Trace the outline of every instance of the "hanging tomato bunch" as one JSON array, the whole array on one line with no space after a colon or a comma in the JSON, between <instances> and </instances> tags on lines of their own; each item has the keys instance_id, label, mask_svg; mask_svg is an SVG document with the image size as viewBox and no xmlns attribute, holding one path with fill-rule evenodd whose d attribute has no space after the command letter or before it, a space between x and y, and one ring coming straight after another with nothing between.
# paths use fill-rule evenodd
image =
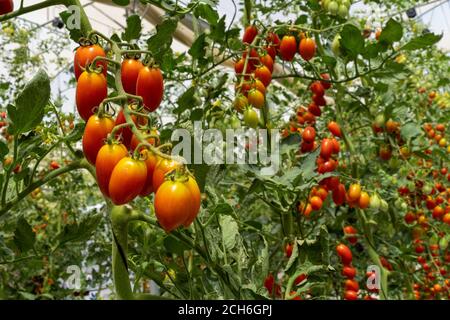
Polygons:
<instances>
[{"instance_id":1,"label":"hanging tomato bunch","mask_svg":"<svg viewBox=\"0 0 450 320\"><path fill-rule=\"evenodd\" d=\"M117 205L127 204L138 196L145 197L154 193L154 204L156 217L164 230L169 232L181 226L188 227L195 219L200 209L201 195L198 185L183 163L160 151L158 130L153 124L154 120L150 114L156 110L162 102L164 91L164 84L162 72L151 60L144 64L137 56L126 56L120 63L120 88L127 99L126 109L121 108L114 120L110 110L114 111L109 102L117 98L107 98L107 84L106 80L107 62L111 62L100 45L85 40L76 51L74 61L74 70L77 81L76 103L78 111L83 120L87 121L82 141L83 151L87 160L95 166L98 186L103 195Z\"/></svg>"}]
</instances>

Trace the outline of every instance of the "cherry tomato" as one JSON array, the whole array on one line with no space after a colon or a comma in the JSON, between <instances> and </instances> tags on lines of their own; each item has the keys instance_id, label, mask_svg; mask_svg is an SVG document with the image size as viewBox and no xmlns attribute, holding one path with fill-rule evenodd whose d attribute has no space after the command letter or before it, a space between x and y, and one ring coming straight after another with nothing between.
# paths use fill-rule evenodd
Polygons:
<instances>
[{"instance_id":1,"label":"cherry tomato","mask_svg":"<svg viewBox=\"0 0 450 320\"><path fill-rule=\"evenodd\" d=\"M84 154L86 158L91 164L95 164L96 162L97 155L100 149L105 143L107 137L114 127L114 121L111 117L107 116L103 116L99 117L98 115L94 114L89 119L86 125L83 136L82 141L82 145Z\"/></svg>"},{"instance_id":2,"label":"cherry tomato","mask_svg":"<svg viewBox=\"0 0 450 320\"><path fill-rule=\"evenodd\" d=\"M257 112L252 108L247 108L244 112L244 121L246 125L252 128L256 128L257 127L259 122L259 118Z\"/></svg>"},{"instance_id":3,"label":"cherry tomato","mask_svg":"<svg viewBox=\"0 0 450 320\"><path fill-rule=\"evenodd\" d=\"M330 140L332 139L325 138L322 140L320 154L322 158L327 159L329 159L331 156L333 152L333 142Z\"/></svg>"},{"instance_id":4,"label":"cherry tomato","mask_svg":"<svg viewBox=\"0 0 450 320\"><path fill-rule=\"evenodd\" d=\"M272 72L273 74L273 68L274 62L272 57L267 52L266 54L260 57L260 61L263 65L267 67L271 74Z\"/></svg>"},{"instance_id":5,"label":"cherry tomato","mask_svg":"<svg viewBox=\"0 0 450 320\"><path fill-rule=\"evenodd\" d=\"M331 88L331 83L327 81L321 81L322 85L326 90ZM321 76L322 79L325 80L329 80L331 79L328 73L322 73Z\"/></svg>"},{"instance_id":6,"label":"cherry tomato","mask_svg":"<svg viewBox=\"0 0 450 320\"><path fill-rule=\"evenodd\" d=\"M77 83L76 92L76 104L78 112L83 120L88 121L89 117L94 114L94 108L99 106L102 101L107 97L107 82L105 77L103 74L99 73L84 71L80 76Z\"/></svg>"},{"instance_id":7,"label":"cherry tomato","mask_svg":"<svg viewBox=\"0 0 450 320\"><path fill-rule=\"evenodd\" d=\"M286 35L282 38L280 45L279 51L282 59L286 61L292 61L297 51L297 45L296 40L294 36Z\"/></svg>"},{"instance_id":8,"label":"cherry tomato","mask_svg":"<svg viewBox=\"0 0 450 320\"><path fill-rule=\"evenodd\" d=\"M159 223L166 232L170 232L180 226L188 220L194 210L193 205L193 196L188 186L181 181L166 180L158 189L155 195L154 205L155 207L155 213Z\"/></svg>"},{"instance_id":9,"label":"cherry tomato","mask_svg":"<svg viewBox=\"0 0 450 320\"><path fill-rule=\"evenodd\" d=\"M359 200L359 205L360 209L366 209L369 205L370 201L370 197L367 192L363 192L365 191L361 192Z\"/></svg>"},{"instance_id":10,"label":"cherry tomato","mask_svg":"<svg viewBox=\"0 0 450 320\"><path fill-rule=\"evenodd\" d=\"M358 233L356 229L352 226L345 226L343 229L345 235L347 235L348 237L347 236L348 241L352 244L355 244L357 241L357 237L355 236L349 236L350 235L356 235Z\"/></svg>"},{"instance_id":11,"label":"cherry tomato","mask_svg":"<svg viewBox=\"0 0 450 320\"><path fill-rule=\"evenodd\" d=\"M315 116L321 116L321 109L313 102L311 102L308 107L308 111L312 113Z\"/></svg>"},{"instance_id":12,"label":"cherry tomato","mask_svg":"<svg viewBox=\"0 0 450 320\"><path fill-rule=\"evenodd\" d=\"M255 78L260 80L264 85L266 87L269 85L272 79L272 75L270 70L269 69L269 68L264 65L260 65L262 66L257 67L255 71L254 72Z\"/></svg>"},{"instance_id":13,"label":"cherry tomato","mask_svg":"<svg viewBox=\"0 0 450 320\"><path fill-rule=\"evenodd\" d=\"M315 104L319 106L324 106L326 105L326 101L323 95L318 95L314 94L312 98Z\"/></svg>"},{"instance_id":14,"label":"cherry tomato","mask_svg":"<svg viewBox=\"0 0 450 320\"><path fill-rule=\"evenodd\" d=\"M331 133L335 136L337 137L341 137L342 135L340 127L336 122L332 121L328 123L328 128Z\"/></svg>"},{"instance_id":15,"label":"cherry tomato","mask_svg":"<svg viewBox=\"0 0 450 320\"><path fill-rule=\"evenodd\" d=\"M292 254L293 249L293 245L291 243L287 243L285 247L285 254L287 258L290 258Z\"/></svg>"},{"instance_id":16,"label":"cherry tomato","mask_svg":"<svg viewBox=\"0 0 450 320\"><path fill-rule=\"evenodd\" d=\"M115 166L111 174L109 184L109 195L112 201L116 205L122 205L131 201L136 197L137 197L142 190L144 188L147 176L147 167L144 161L131 158L132 157L124 157Z\"/></svg>"},{"instance_id":17,"label":"cherry tomato","mask_svg":"<svg viewBox=\"0 0 450 320\"><path fill-rule=\"evenodd\" d=\"M235 98L234 102L233 107L234 105L235 110L241 113L243 112L248 105L248 100L246 96L242 94L240 94Z\"/></svg>"},{"instance_id":18,"label":"cherry tomato","mask_svg":"<svg viewBox=\"0 0 450 320\"><path fill-rule=\"evenodd\" d=\"M266 87L264 85L259 79L255 79L250 85L250 90L253 89L255 89L259 91L264 95L266 91Z\"/></svg>"},{"instance_id":19,"label":"cherry tomato","mask_svg":"<svg viewBox=\"0 0 450 320\"><path fill-rule=\"evenodd\" d=\"M181 165L177 162L173 160L162 158L163 159L158 159L158 161L153 174L153 189L155 193L164 181L166 174L174 170Z\"/></svg>"},{"instance_id":20,"label":"cherry tomato","mask_svg":"<svg viewBox=\"0 0 450 320\"><path fill-rule=\"evenodd\" d=\"M300 41L299 48L299 52L301 56L304 60L308 61L314 57L316 50L316 46L315 41L311 38L304 38Z\"/></svg>"},{"instance_id":21,"label":"cherry tomato","mask_svg":"<svg viewBox=\"0 0 450 320\"><path fill-rule=\"evenodd\" d=\"M92 62L95 57L99 56L106 57L105 52L102 47L97 44L92 45L84 46L77 47L74 58L74 71L76 80L78 80L83 71L83 67L84 69L88 63ZM96 62L96 66L103 66L102 72L106 79L107 69L107 65L106 61L100 60Z\"/></svg>"},{"instance_id":22,"label":"cherry tomato","mask_svg":"<svg viewBox=\"0 0 450 320\"><path fill-rule=\"evenodd\" d=\"M263 93L258 90L254 89L253 89L249 91L247 96L248 102L249 104L258 109L260 109L264 106L265 98Z\"/></svg>"},{"instance_id":23,"label":"cherry tomato","mask_svg":"<svg viewBox=\"0 0 450 320\"><path fill-rule=\"evenodd\" d=\"M158 68L143 67L140 71L137 79L136 88L136 94L142 97L144 106L148 111L152 112L158 108L162 100L164 92L163 76L160 69Z\"/></svg>"},{"instance_id":24,"label":"cherry tomato","mask_svg":"<svg viewBox=\"0 0 450 320\"><path fill-rule=\"evenodd\" d=\"M349 248L344 244L338 244L336 248L337 253L341 259L342 263L345 265L350 265L350 264L352 261L352 254Z\"/></svg>"},{"instance_id":25,"label":"cherry tomato","mask_svg":"<svg viewBox=\"0 0 450 320\"><path fill-rule=\"evenodd\" d=\"M197 183L195 179L191 176L189 176L188 181L185 183L189 190L190 190L192 197L192 203L191 205L192 211L189 217L183 224L183 226L187 228L195 219L196 218L201 206L201 193Z\"/></svg>"},{"instance_id":26,"label":"cherry tomato","mask_svg":"<svg viewBox=\"0 0 450 320\"><path fill-rule=\"evenodd\" d=\"M120 138L120 139L124 145L128 148L130 147L131 141L133 134L129 126L118 130L117 131L116 138ZM137 126L142 125L146 125L147 123L147 118L141 117L137 117L134 113L131 117L133 121ZM115 126L125 123L126 123L125 115L124 114L123 110L122 108L119 112L115 121ZM134 105L129 105L128 108L132 110L134 109Z\"/></svg>"},{"instance_id":27,"label":"cherry tomato","mask_svg":"<svg viewBox=\"0 0 450 320\"><path fill-rule=\"evenodd\" d=\"M350 200L353 201L358 201L361 195L361 186L358 184L351 184L348 191L348 195Z\"/></svg>"},{"instance_id":28,"label":"cherry tomato","mask_svg":"<svg viewBox=\"0 0 450 320\"><path fill-rule=\"evenodd\" d=\"M310 203L313 210L316 211L321 209L323 202L321 198L317 196L313 196L310 200Z\"/></svg>"},{"instance_id":29,"label":"cherry tomato","mask_svg":"<svg viewBox=\"0 0 450 320\"><path fill-rule=\"evenodd\" d=\"M302 133L302 137L303 141L308 142L313 142L315 138L316 134L314 127L309 126L307 127L306 127Z\"/></svg>"},{"instance_id":30,"label":"cherry tomato","mask_svg":"<svg viewBox=\"0 0 450 320\"><path fill-rule=\"evenodd\" d=\"M342 270L342 275L349 279L353 279L356 275L356 273L357 273L355 268L351 266L344 266Z\"/></svg>"},{"instance_id":31,"label":"cherry tomato","mask_svg":"<svg viewBox=\"0 0 450 320\"><path fill-rule=\"evenodd\" d=\"M346 290L344 296L345 300L356 300L358 299L357 294L357 292L350 290Z\"/></svg>"},{"instance_id":32,"label":"cherry tomato","mask_svg":"<svg viewBox=\"0 0 450 320\"><path fill-rule=\"evenodd\" d=\"M57 161L53 161L55 160L51 161L50 166L51 169L54 170L60 168L60 166Z\"/></svg>"},{"instance_id":33,"label":"cherry tomato","mask_svg":"<svg viewBox=\"0 0 450 320\"><path fill-rule=\"evenodd\" d=\"M122 158L126 157L128 152L126 147L122 144L106 144L102 147L101 147L97 155L95 166L96 166L96 172L97 182L99 187L101 191L105 196L109 197L109 185L111 174L113 170L116 165Z\"/></svg>"},{"instance_id":34,"label":"cherry tomato","mask_svg":"<svg viewBox=\"0 0 450 320\"><path fill-rule=\"evenodd\" d=\"M319 96L323 96L325 94L325 90L321 82L319 81L315 81L310 85L310 89L313 93L314 94Z\"/></svg>"},{"instance_id":35,"label":"cherry tomato","mask_svg":"<svg viewBox=\"0 0 450 320\"><path fill-rule=\"evenodd\" d=\"M121 78L122 84L124 89L127 93L135 95L136 93L136 86L137 80L139 73L144 66L140 60L134 59L126 59L122 61L121 70Z\"/></svg>"},{"instance_id":36,"label":"cherry tomato","mask_svg":"<svg viewBox=\"0 0 450 320\"><path fill-rule=\"evenodd\" d=\"M247 44L251 44L257 35L258 34L258 30L255 25L250 25L245 29L243 37L243 43Z\"/></svg>"},{"instance_id":37,"label":"cherry tomato","mask_svg":"<svg viewBox=\"0 0 450 320\"><path fill-rule=\"evenodd\" d=\"M276 54L278 53L280 45L280 40L277 34L273 33L274 32L269 32L266 38L268 45L266 48L267 52L272 58L275 61Z\"/></svg>"},{"instance_id":38,"label":"cherry tomato","mask_svg":"<svg viewBox=\"0 0 450 320\"><path fill-rule=\"evenodd\" d=\"M358 282L352 279L347 279L345 282L345 289L357 292L359 291L359 287Z\"/></svg>"}]
</instances>

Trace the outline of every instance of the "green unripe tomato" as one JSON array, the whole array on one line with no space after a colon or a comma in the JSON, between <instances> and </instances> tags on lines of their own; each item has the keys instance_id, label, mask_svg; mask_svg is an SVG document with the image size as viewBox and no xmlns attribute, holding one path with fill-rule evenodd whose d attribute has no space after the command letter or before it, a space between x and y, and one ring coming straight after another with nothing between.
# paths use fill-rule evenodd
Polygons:
<instances>
[{"instance_id":1,"label":"green unripe tomato","mask_svg":"<svg viewBox=\"0 0 450 320\"><path fill-rule=\"evenodd\" d=\"M370 202L369 204L371 209L378 210L380 208L381 204L381 200L378 194L373 194L370 198Z\"/></svg>"},{"instance_id":2,"label":"green unripe tomato","mask_svg":"<svg viewBox=\"0 0 450 320\"><path fill-rule=\"evenodd\" d=\"M257 112L252 108L247 108L244 112L244 121L246 125L252 128L256 128L258 126L259 118Z\"/></svg>"},{"instance_id":3,"label":"green unripe tomato","mask_svg":"<svg viewBox=\"0 0 450 320\"><path fill-rule=\"evenodd\" d=\"M338 11L338 15L342 18L346 18L348 14L348 7L345 7L347 6L340 4L342 5L339 5Z\"/></svg>"},{"instance_id":4,"label":"green unripe tomato","mask_svg":"<svg viewBox=\"0 0 450 320\"><path fill-rule=\"evenodd\" d=\"M332 44L331 43L331 48L335 56L339 56L341 54L340 45L340 38L341 38L339 34L337 34L334 38Z\"/></svg>"},{"instance_id":5,"label":"green unripe tomato","mask_svg":"<svg viewBox=\"0 0 450 320\"><path fill-rule=\"evenodd\" d=\"M328 6L331 1L332 0L322 0L322 8L326 10L328 10Z\"/></svg>"},{"instance_id":6,"label":"green unripe tomato","mask_svg":"<svg viewBox=\"0 0 450 320\"><path fill-rule=\"evenodd\" d=\"M381 199L380 208L382 212L387 212L389 207L387 202L383 199Z\"/></svg>"},{"instance_id":7,"label":"green unripe tomato","mask_svg":"<svg viewBox=\"0 0 450 320\"><path fill-rule=\"evenodd\" d=\"M447 249L449 240L448 235L446 236L441 238L439 242L439 246L442 251L445 251Z\"/></svg>"},{"instance_id":8,"label":"green unripe tomato","mask_svg":"<svg viewBox=\"0 0 450 320\"><path fill-rule=\"evenodd\" d=\"M339 10L339 6L337 2L335 1L331 1L328 5L327 9L329 13L333 15L337 15Z\"/></svg>"},{"instance_id":9,"label":"green unripe tomato","mask_svg":"<svg viewBox=\"0 0 450 320\"><path fill-rule=\"evenodd\" d=\"M380 127L384 127L385 123L386 122L385 117L383 113L381 113L376 116L375 121L374 121L376 126L382 128Z\"/></svg>"},{"instance_id":10,"label":"green unripe tomato","mask_svg":"<svg viewBox=\"0 0 450 320\"><path fill-rule=\"evenodd\" d=\"M241 128L241 122L239 118L235 115L233 115L230 120L230 124L232 129L237 129Z\"/></svg>"},{"instance_id":11,"label":"green unripe tomato","mask_svg":"<svg viewBox=\"0 0 450 320\"><path fill-rule=\"evenodd\" d=\"M426 183L422 189L422 192L426 195L430 194L432 191L432 186L431 188L430 184L427 183L427 185Z\"/></svg>"},{"instance_id":12,"label":"green unripe tomato","mask_svg":"<svg viewBox=\"0 0 450 320\"><path fill-rule=\"evenodd\" d=\"M349 0L341 0L340 4L346 7L347 9L347 13L351 5L351 1Z\"/></svg>"}]
</instances>

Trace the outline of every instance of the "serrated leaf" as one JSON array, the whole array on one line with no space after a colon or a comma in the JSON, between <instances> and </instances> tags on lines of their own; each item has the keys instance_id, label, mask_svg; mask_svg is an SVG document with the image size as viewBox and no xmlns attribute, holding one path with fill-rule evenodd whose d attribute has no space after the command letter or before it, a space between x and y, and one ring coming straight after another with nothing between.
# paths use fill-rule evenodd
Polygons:
<instances>
[{"instance_id":1,"label":"serrated leaf","mask_svg":"<svg viewBox=\"0 0 450 320\"><path fill-rule=\"evenodd\" d=\"M14 242L17 246L22 252L25 252L33 248L36 240L35 238L35 234L33 232L31 227L25 219L26 218L20 217L17 222L16 228L14 234Z\"/></svg>"},{"instance_id":2,"label":"serrated leaf","mask_svg":"<svg viewBox=\"0 0 450 320\"><path fill-rule=\"evenodd\" d=\"M141 21L140 17L137 15L132 15L127 18L127 25L125 30L126 31L122 33L122 39L127 42L128 42L134 39L138 39L140 37L141 29L142 31Z\"/></svg>"},{"instance_id":3,"label":"serrated leaf","mask_svg":"<svg viewBox=\"0 0 450 320\"><path fill-rule=\"evenodd\" d=\"M363 52L364 48L364 39L360 30L356 26L352 25L345 25L341 32L341 36L340 43L342 48L343 48L350 58L354 59L359 54Z\"/></svg>"},{"instance_id":4,"label":"serrated leaf","mask_svg":"<svg viewBox=\"0 0 450 320\"><path fill-rule=\"evenodd\" d=\"M236 238L239 233L238 230L238 226L236 222L231 216L227 215L220 215L219 218L219 223L221 227L222 233L222 240L226 250L231 250L235 247L236 243Z\"/></svg>"},{"instance_id":5,"label":"serrated leaf","mask_svg":"<svg viewBox=\"0 0 450 320\"><path fill-rule=\"evenodd\" d=\"M387 23L385 27L382 30L379 38L379 42L382 42L387 44L391 44L394 42L400 41L403 35L403 30L402 25L398 22L391 18Z\"/></svg>"},{"instance_id":6,"label":"serrated leaf","mask_svg":"<svg viewBox=\"0 0 450 320\"><path fill-rule=\"evenodd\" d=\"M417 124L413 123L410 122L402 126L400 131L402 136L403 137L407 140L408 140L417 136L421 135L421 131L419 126Z\"/></svg>"},{"instance_id":7,"label":"serrated leaf","mask_svg":"<svg viewBox=\"0 0 450 320\"><path fill-rule=\"evenodd\" d=\"M194 15L198 18L202 18L206 20L210 25L214 25L216 24L219 17L218 13L209 5L204 3L199 3L201 4L198 4L194 11Z\"/></svg>"},{"instance_id":8,"label":"serrated leaf","mask_svg":"<svg viewBox=\"0 0 450 320\"><path fill-rule=\"evenodd\" d=\"M439 35L437 35L432 33L428 33L421 36L412 39L405 45L400 49L407 50L414 50L423 49L434 44L438 42L442 39L443 34Z\"/></svg>"},{"instance_id":9,"label":"serrated leaf","mask_svg":"<svg viewBox=\"0 0 450 320\"><path fill-rule=\"evenodd\" d=\"M100 214L94 214L96 215L89 216L85 218L78 223L74 224L66 225L62 231L58 234L57 238L61 244L69 242L80 242L89 239L92 234L95 230L100 222L102 218Z\"/></svg>"},{"instance_id":10,"label":"serrated leaf","mask_svg":"<svg viewBox=\"0 0 450 320\"><path fill-rule=\"evenodd\" d=\"M302 161L302 165L301 168L303 171L303 178L307 181L311 180L313 177L317 175L315 171L317 157L320 152L320 148L316 148L318 149L311 153Z\"/></svg>"},{"instance_id":11,"label":"serrated leaf","mask_svg":"<svg viewBox=\"0 0 450 320\"><path fill-rule=\"evenodd\" d=\"M50 81L46 72L41 68L37 73L26 85L22 91L17 97L15 101L15 106L9 105L8 108L8 115L9 115L13 125L13 130L14 134L21 134L32 130L42 121L45 111L44 111L50 97Z\"/></svg>"},{"instance_id":12,"label":"serrated leaf","mask_svg":"<svg viewBox=\"0 0 450 320\"><path fill-rule=\"evenodd\" d=\"M206 52L205 45L206 47L206 40L205 42L206 34L204 33L200 35L199 35L192 45L188 52L193 58L193 59L200 60L204 59Z\"/></svg>"},{"instance_id":13,"label":"serrated leaf","mask_svg":"<svg viewBox=\"0 0 450 320\"><path fill-rule=\"evenodd\" d=\"M163 64L163 58L165 53L171 51L170 47L172 43L173 35L177 27L178 20L174 18L168 18L160 24L156 26L156 34L155 34L147 40L148 49L153 53L153 56L156 62L161 65Z\"/></svg>"},{"instance_id":14,"label":"serrated leaf","mask_svg":"<svg viewBox=\"0 0 450 320\"><path fill-rule=\"evenodd\" d=\"M174 237L170 235L166 237L165 237L163 241L164 246L168 253L174 253L181 256L182 255L184 251L189 249L189 247L182 242L174 238Z\"/></svg>"}]
</instances>

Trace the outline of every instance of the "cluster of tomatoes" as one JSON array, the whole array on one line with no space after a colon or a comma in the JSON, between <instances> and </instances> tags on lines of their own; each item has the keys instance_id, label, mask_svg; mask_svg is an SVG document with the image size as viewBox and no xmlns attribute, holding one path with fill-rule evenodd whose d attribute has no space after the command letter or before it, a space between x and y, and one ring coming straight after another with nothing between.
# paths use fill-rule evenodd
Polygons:
<instances>
[{"instance_id":1,"label":"cluster of tomatoes","mask_svg":"<svg viewBox=\"0 0 450 320\"><path fill-rule=\"evenodd\" d=\"M322 7L323 9L327 11L332 15L337 15L342 18L346 18L348 16L350 7L353 1L349 0L323 0L321 1Z\"/></svg>"},{"instance_id":2,"label":"cluster of tomatoes","mask_svg":"<svg viewBox=\"0 0 450 320\"><path fill-rule=\"evenodd\" d=\"M429 123L425 123L427 124L424 124L424 129L429 139L430 145L437 144L438 144L439 147L444 148L448 147L447 148L447 151L450 152L450 146L447 146L447 141L445 137L445 133L446 127L442 124L436 124L433 128L433 125Z\"/></svg>"},{"instance_id":3,"label":"cluster of tomatoes","mask_svg":"<svg viewBox=\"0 0 450 320\"><path fill-rule=\"evenodd\" d=\"M400 131L400 123L391 119L385 121L385 118L383 114L380 114L376 116L375 120L372 125L372 128L375 135L385 133L385 142L380 145L378 153L379 157L383 160L390 160L393 154L392 139L395 139L397 144L399 147L399 153L402 158L409 158L410 154L409 148L406 146L404 141L401 136Z\"/></svg>"},{"instance_id":4,"label":"cluster of tomatoes","mask_svg":"<svg viewBox=\"0 0 450 320\"><path fill-rule=\"evenodd\" d=\"M343 265L342 271L342 275L346 278L344 285L345 288L344 297L347 300L358 300L359 283L354 279L357 273L356 269L352 266L352 262L353 258L352 253L348 246L342 243L337 245L336 251Z\"/></svg>"},{"instance_id":5,"label":"cluster of tomatoes","mask_svg":"<svg viewBox=\"0 0 450 320\"><path fill-rule=\"evenodd\" d=\"M242 41L246 47L242 57L236 62L234 66L237 77L236 89L237 95L234 102L234 108L239 112L244 114L244 121L246 125L252 128L257 128L259 121L259 116L255 109L262 109L265 103L265 99L266 89L271 82L275 59L279 45L279 37L275 34L271 32L267 38L267 46L261 49L260 53L255 48L255 40L258 35L258 30L255 25L250 25L245 30Z\"/></svg>"},{"instance_id":6,"label":"cluster of tomatoes","mask_svg":"<svg viewBox=\"0 0 450 320\"><path fill-rule=\"evenodd\" d=\"M151 117L149 113L157 109L163 99L163 77L159 68L151 64L146 66L136 57L126 57L121 63L121 85L130 99L139 96L142 101L142 105L130 103L127 110L120 110L115 120L108 112L109 105L103 106L107 93L106 70L107 72L106 55L102 47L97 44L88 43L80 46L75 52L74 68L77 85L76 99L78 112L83 119L87 121L82 141L83 151L87 160L95 166L97 182L102 193L116 205L124 205L139 196L145 197L155 192L154 201L155 213L159 223L168 233L182 225L188 227L198 214L201 203L201 196L199 188L195 180L182 163L160 152L156 147L159 142L158 131L150 125ZM133 132L131 125L137 130Z\"/></svg>"}]
</instances>

